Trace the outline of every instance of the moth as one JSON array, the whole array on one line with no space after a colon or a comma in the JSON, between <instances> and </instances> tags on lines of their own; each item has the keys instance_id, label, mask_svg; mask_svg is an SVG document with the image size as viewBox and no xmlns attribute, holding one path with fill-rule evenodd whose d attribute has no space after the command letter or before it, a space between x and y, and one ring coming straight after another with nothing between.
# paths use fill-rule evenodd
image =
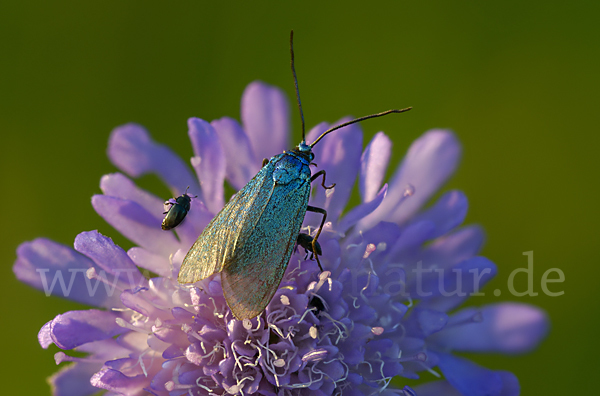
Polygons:
<instances>
[{"instance_id":1,"label":"moth","mask_svg":"<svg viewBox=\"0 0 600 396\"><path fill-rule=\"evenodd\" d=\"M305 125L294 64L293 31L290 36L291 65L302 126L302 140L296 148L263 160L263 167L223 208L206 227L188 252L182 263L178 278L179 283L193 283L220 272L224 297L234 316L240 320L253 318L263 312L279 286L297 242L303 220L307 211L314 212L322 215L321 223L314 237L310 236L311 240L301 237L301 245L312 251L322 272L323 270L318 255L320 248L317 241L327 218L327 212L323 209L308 205L312 183L322 176L321 186L327 189L335 187L325 185L326 172L322 169L313 174L310 169L314 156L312 149L326 135L340 128L368 119L395 113L401 113L412 109L391 110L358 118L333 127L324 132L313 142L308 144L305 139Z\"/></svg>"}]
</instances>

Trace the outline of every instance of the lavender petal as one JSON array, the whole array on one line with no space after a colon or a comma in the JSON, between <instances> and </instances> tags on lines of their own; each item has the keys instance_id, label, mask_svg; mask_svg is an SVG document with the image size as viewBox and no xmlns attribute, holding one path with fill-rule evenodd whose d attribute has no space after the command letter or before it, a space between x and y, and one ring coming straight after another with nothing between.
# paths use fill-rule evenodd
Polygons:
<instances>
[{"instance_id":1,"label":"lavender petal","mask_svg":"<svg viewBox=\"0 0 600 396\"><path fill-rule=\"evenodd\" d=\"M256 158L253 151L251 141L237 121L228 117L226 117L212 121L211 124L217 132L226 160L226 171L227 179L236 190L242 189L260 169L260 160ZM275 151L270 155L275 155Z\"/></svg>"},{"instance_id":2,"label":"lavender petal","mask_svg":"<svg viewBox=\"0 0 600 396\"><path fill-rule=\"evenodd\" d=\"M435 238L445 234L461 224L464 220L467 214L468 204L466 196L460 191L453 190L442 195L434 205L423 212L415 216L411 221L417 222L422 221L430 221L436 225L436 231L430 238Z\"/></svg>"},{"instance_id":3,"label":"lavender petal","mask_svg":"<svg viewBox=\"0 0 600 396\"><path fill-rule=\"evenodd\" d=\"M13 267L13 271L19 280L45 292L47 296L52 295L67 298L87 305L107 307L120 306L117 295L109 295L103 287L98 287L95 294L89 293L94 286L92 281L86 277L86 273L93 265L92 261L68 247L43 238L39 238L33 241L21 244L17 249L17 259Z\"/></svg>"},{"instance_id":4,"label":"lavender petal","mask_svg":"<svg viewBox=\"0 0 600 396\"><path fill-rule=\"evenodd\" d=\"M383 132L379 132L373 138L364 151L361 157L361 164L359 178L359 189L363 202L368 202L374 199L377 195L385 176L386 171L391 153L391 148L392 144L390 139Z\"/></svg>"},{"instance_id":5,"label":"lavender petal","mask_svg":"<svg viewBox=\"0 0 600 396\"><path fill-rule=\"evenodd\" d=\"M549 321L547 315L538 308L527 304L507 303L501 303L487 306L481 309L482 321L470 323L459 326L450 327L435 335L434 341L444 345L449 349L470 352L492 352L510 354L524 353L533 350L546 336L549 329ZM472 309L466 309L455 314L455 316L467 316L471 314Z\"/></svg>"},{"instance_id":6,"label":"lavender petal","mask_svg":"<svg viewBox=\"0 0 600 396\"><path fill-rule=\"evenodd\" d=\"M122 234L133 242L153 252L168 256L178 248L178 243L172 233L164 232L161 228L161 224L162 220L149 212L135 202L101 195L95 195L92 199L92 204L97 213Z\"/></svg>"},{"instance_id":7,"label":"lavender petal","mask_svg":"<svg viewBox=\"0 0 600 396\"><path fill-rule=\"evenodd\" d=\"M166 183L175 194L181 193L188 185L192 191L199 191L200 189L197 181L183 161L168 147L154 142L144 128L136 124L127 124L116 128L112 131L109 141L108 156L113 164L131 176L136 177L149 173L155 173Z\"/></svg>"},{"instance_id":8,"label":"lavender petal","mask_svg":"<svg viewBox=\"0 0 600 396\"><path fill-rule=\"evenodd\" d=\"M255 81L247 86L242 96L241 109L241 117L244 129L249 137L251 142L254 154L259 161L263 158L269 158L280 153L289 148L288 140L289 130L289 106L284 93L278 88L264 83L260 81Z\"/></svg>"},{"instance_id":9,"label":"lavender petal","mask_svg":"<svg viewBox=\"0 0 600 396\"><path fill-rule=\"evenodd\" d=\"M121 173L106 174L101 178L100 187L104 195L136 202L150 213L156 214L158 218L164 211L164 205L163 200L136 186L134 182Z\"/></svg>"},{"instance_id":10,"label":"lavender petal","mask_svg":"<svg viewBox=\"0 0 600 396\"><path fill-rule=\"evenodd\" d=\"M360 160L362 152L362 130L358 124L354 124L335 131L317 144L313 149L315 157L315 162L319 165L318 170L325 170L327 175L326 185L335 180L335 189L333 193L321 187L315 187L316 191L309 204L327 210L329 220L335 223L349 199L351 191L354 185L360 166ZM343 119L338 122L342 123L349 119ZM313 183L321 184L320 180ZM313 135L312 130L309 136Z\"/></svg>"},{"instance_id":11,"label":"lavender petal","mask_svg":"<svg viewBox=\"0 0 600 396\"><path fill-rule=\"evenodd\" d=\"M86 363L78 362L63 367L57 372L47 379L51 387L53 396L83 396L92 395L98 392L98 388L94 387L90 382L90 377L101 368L101 363Z\"/></svg>"},{"instance_id":12,"label":"lavender petal","mask_svg":"<svg viewBox=\"0 0 600 396\"><path fill-rule=\"evenodd\" d=\"M498 373L480 366L466 359L443 353L438 353L439 361L439 367L450 384L460 392L464 396L499 396L503 386L502 378Z\"/></svg>"},{"instance_id":13,"label":"lavender petal","mask_svg":"<svg viewBox=\"0 0 600 396\"><path fill-rule=\"evenodd\" d=\"M131 377L125 375L119 371L114 369L104 368L91 377L90 381L93 386L115 392L119 394L128 395L136 395L140 393L147 381L147 377L141 374Z\"/></svg>"},{"instance_id":14,"label":"lavender petal","mask_svg":"<svg viewBox=\"0 0 600 396\"><path fill-rule=\"evenodd\" d=\"M75 250L91 259L98 267L119 279L120 282L124 283L126 287L133 288L140 282L141 274L136 266L123 249L113 243L111 238L106 237L102 235L97 231L81 232L76 238L74 244Z\"/></svg>"},{"instance_id":15,"label":"lavender petal","mask_svg":"<svg viewBox=\"0 0 600 396\"><path fill-rule=\"evenodd\" d=\"M391 181L387 197L379 208L360 223L363 228L369 228L381 220L392 221L399 223L403 223L422 207L422 206L455 171L461 152L461 147L453 133L442 130L433 130L426 133L414 142L409 149L407 154ZM411 191L412 196L406 197L407 189Z\"/></svg>"},{"instance_id":16,"label":"lavender petal","mask_svg":"<svg viewBox=\"0 0 600 396\"><path fill-rule=\"evenodd\" d=\"M161 276L167 277L171 275L170 263L168 257L154 253L146 249L138 247L130 248L127 253L128 255L136 265L147 270L155 273Z\"/></svg>"},{"instance_id":17,"label":"lavender petal","mask_svg":"<svg viewBox=\"0 0 600 396\"><path fill-rule=\"evenodd\" d=\"M386 196L388 187L386 183L376 196L372 199L357 206L344 215L338 224L337 229L338 233L344 234L349 228L353 226L359 221L366 216L375 210L381 203Z\"/></svg>"},{"instance_id":18,"label":"lavender petal","mask_svg":"<svg viewBox=\"0 0 600 396\"><path fill-rule=\"evenodd\" d=\"M225 177L225 168L226 166L224 152L216 132L212 126L207 122L198 118L191 118L188 120L189 134L195 156L192 160L192 164L201 183L202 195L202 199L207 208L213 213L218 213L224 205L224 189L223 184Z\"/></svg>"},{"instance_id":19,"label":"lavender petal","mask_svg":"<svg viewBox=\"0 0 600 396\"><path fill-rule=\"evenodd\" d=\"M83 344L95 341L107 339L127 331L116 323L117 315L111 312L96 310L87 310L85 311L69 311L56 317L50 324L50 334L54 343L61 349L72 349ZM42 331L47 331L46 325L42 329Z\"/></svg>"},{"instance_id":20,"label":"lavender petal","mask_svg":"<svg viewBox=\"0 0 600 396\"><path fill-rule=\"evenodd\" d=\"M520 396L520 386L519 382L517 378L513 373L505 371L496 371L500 376L502 380L503 386L501 391L500 396Z\"/></svg>"},{"instance_id":21,"label":"lavender petal","mask_svg":"<svg viewBox=\"0 0 600 396\"><path fill-rule=\"evenodd\" d=\"M464 396L447 381L443 380L444 381L436 381L430 382L416 386L414 390L417 396L441 396L439 395L448 396Z\"/></svg>"}]
</instances>

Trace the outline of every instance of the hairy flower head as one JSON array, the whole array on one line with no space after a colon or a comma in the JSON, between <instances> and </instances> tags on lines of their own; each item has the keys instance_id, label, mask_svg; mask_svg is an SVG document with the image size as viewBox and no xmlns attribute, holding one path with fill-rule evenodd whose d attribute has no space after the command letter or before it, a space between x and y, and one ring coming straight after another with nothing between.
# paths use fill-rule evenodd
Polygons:
<instances>
[{"instance_id":1,"label":"hairy flower head","mask_svg":"<svg viewBox=\"0 0 600 396\"><path fill-rule=\"evenodd\" d=\"M153 141L141 126L130 124L114 129L109 142L108 157L123 172L103 176L100 185L103 194L92 197L93 208L110 224L137 246L125 251L95 230L77 235L73 249L42 238L20 245L14 271L19 279L50 294L92 305L95 309L65 312L43 325L38 340L45 349L53 343L62 349L86 353L82 358L59 352L54 356L57 364L71 361L50 378L54 395L90 395L105 388L109 395L333 395L518 395L518 381L510 372L489 370L452 353L456 351L515 353L531 350L546 334L548 323L544 313L529 305L509 303L459 309L462 304L496 274L495 264L478 254L484 238L479 226L461 226L467 211L467 199L461 191L447 191L425 210L424 205L456 169L461 150L455 135L445 130L431 130L414 142L388 184L383 182L391 152L391 141L380 131L363 150L360 125L354 125L335 131L314 148L316 161L336 187L329 191L315 186L309 204L327 210L327 221L320 239L324 272L301 250L293 254L281 285L264 312L254 319L235 320L225 301L218 274L192 285L179 285L176 280L183 258L204 227L224 205L224 181L239 190L259 171L262 160L288 149L288 106L284 95L277 89L257 81L249 85L242 98L241 124L228 117L210 122L195 118L188 120L194 174L185 163L167 147ZM161 230L163 200L137 187L131 179L149 173L157 174L177 197L187 188L199 198L193 199L186 219L172 233ZM361 204L349 210L345 208L358 176ZM321 219L308 212L302 229L313 236ZM435 381L413 388L402 385L402 377L414 379L422 375ZM323 123L311 129L306 141L312 141L330 125Z\"/></svg>"}]
</instances>

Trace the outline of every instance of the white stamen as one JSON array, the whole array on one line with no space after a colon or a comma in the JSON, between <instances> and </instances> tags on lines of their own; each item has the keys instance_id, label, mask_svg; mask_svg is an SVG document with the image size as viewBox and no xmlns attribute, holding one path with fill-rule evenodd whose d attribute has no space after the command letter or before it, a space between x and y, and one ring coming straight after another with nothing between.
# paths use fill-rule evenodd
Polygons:
<instances>
[{"instance_id":1,"label":"white stamen","mask_svg":"<svg viewBox=\"0 0 600 396\"><path fill-rule=\"evenodd\" d=\"M323 271L323 272L319 274L319 278L321 285L323 281L329 277L330 277L331 273L330 271Z\"/></svg>"},{"instance_id":2,"label":"white stamen","mask_svg":"<svg viewBox=\"0 0 600 396\"><path fill-rule=\"evenodd\" d=\"M213 312L214 316L215 316L221 319L224 318L224 315L220 313L216 305L214 298L210 297L209 298L212 302L214 307L214 311Z\"/></svg>"},{"instance_id":3,"label":"white stamen","mask_svg":"<svg viewBox=\"0 0 600 396\"><path fill-rule=\"evenodd\" d=\"M211 389L208 387L200 383L200 381L202 378L203 377L198 377L196 380L196 385L201 388L209 392L211 392Z\"/></svg>"},{"instance_id":4,"label":"white stamen","mask_svg":"<svg viewBox=\"0 0 600 396\"><path fill-rule=\"evenodd\" d=\"M369 258L368 257L367 262L368 262L372 273L376 276L377 276L377 274L374 269L373 265L373 261Z\"/></svg>"},{"instance_id":5,"label":"white stamen","mask_svg":"<svg viewBox=\"0 0 600 396\"><path fill-rule=\"evenodd\" d=\"M366 285L361 289L360 294L364 301L368 303L368 299L367 298L363 293L364 291L368 289L370 282L371 276L371 272L369 272L368 275L368 277Z\"/></svg>"},{"instance_id":6,"label":"white stamen","mask_svg":"<svg viewBox=\"0 0 600 396\"><path fill-rule=\"evenodd\" d=\"M115 321L118 326L132 330L141 333L150 335L151 333L148 331L144 329L137 327L121 318L116 318Z\"/></svg>"}]
</instances>

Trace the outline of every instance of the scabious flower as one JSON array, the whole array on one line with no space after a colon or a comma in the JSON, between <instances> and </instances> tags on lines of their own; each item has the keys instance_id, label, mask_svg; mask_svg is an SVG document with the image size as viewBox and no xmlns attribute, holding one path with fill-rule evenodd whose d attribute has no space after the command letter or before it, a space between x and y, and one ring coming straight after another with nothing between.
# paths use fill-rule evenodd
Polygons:
<instances>
[{"instance_id":1,"label":"scabious flower","mask_svg":"<svg viewBox=\"0 0 600 396\"><path fill-rule=\"evenodd\" d=\"M494 263L478 255L484 234L478 226L461 226L467 210L467 198L459 191L446 192L429 208L422 207L456 169L461 147L451 131L431 130L415 141L389 183L382 186L391 150L391 141L379 132L363 151L360 125L353 125L332 133L314 148L315 161L337 187L331 191L315 185L310 204L328 210L327 222L321 237L323 273L301 248L292 257L281 285L263 314L251 320L235 320L224 299L218 274L193 285L179 285L176 278L184 256L201 231L224 204L224 181L239 190L259 170L261 161L288 149L288 104L280 90L257 81L248 86L242 98L242 125L228 117L209 123L194 117L187 122L194 153L191 163L196 175L169 148L153 141L141 126L130 124L114 129L109 142L108 157L123 173L106 174L99 183L103 194L92 197L92 205L99 215L136 245L126 252L95 230L77 235L73 249L42 238L20 245L14 271L19 279L46 292L97 307L89 310L66 312L47 322L39 332L39 344L85 353L55 355L56 363L69 362L49 379L55 396L84 396L105 388L108 395L338 395L518 395L518 381L510 372L489 370L457 355L453 351L517 353L533 349L544 336L548 325L545 313L527 304L503 303L474 308L457 308L497 273ZM137 187L130 178L152 173L158 175L177 197L186 189L197 195L184 222L171 233L161 230L163 200ZM357 177L362 203L350 210L344 210ZM402 379L423 376L434 381L414 388L402 385ZM321 219L308 212L303 232L314 233ZM311 142L330 125L322 123L311 130L306 141Z\"/></svg>"}]
</instances>

